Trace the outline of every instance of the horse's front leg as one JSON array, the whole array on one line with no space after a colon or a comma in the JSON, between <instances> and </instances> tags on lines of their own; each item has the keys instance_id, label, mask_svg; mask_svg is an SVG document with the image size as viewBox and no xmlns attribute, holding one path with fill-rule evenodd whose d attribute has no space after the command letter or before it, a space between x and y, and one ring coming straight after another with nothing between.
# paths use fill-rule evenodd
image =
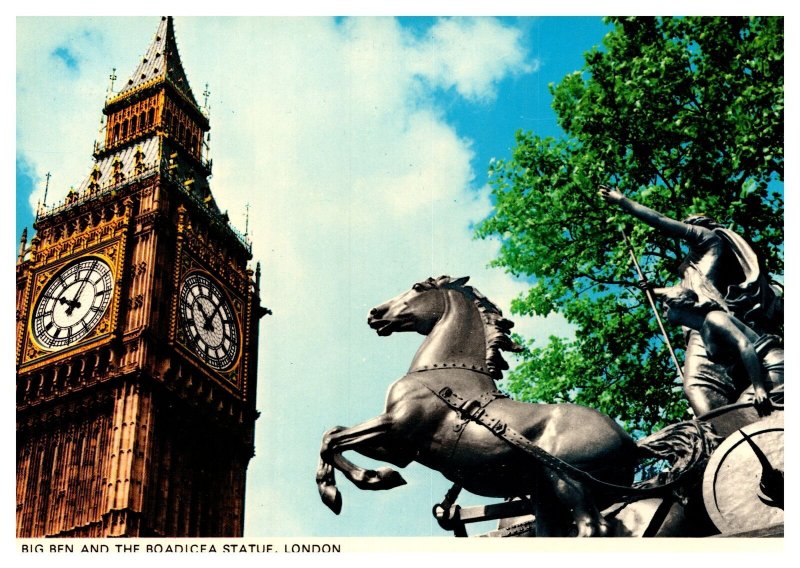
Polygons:
<instances>
[{"instance_id":1,"label":"horse's front leg","mask_svg":"<svg viewBox=\"0 0 800 568\"><path fill-rule=\"evenodd\" d=\"M333 464L335 468L343 472L348 479L361 489L380 490L390 489L406 483L396 471L385 467L374 470L361 468L348 460L342 455L344 451L352 450L373 459L389 461L402 467L408 464L412 460L403 458L398 448L392 449L389 433L393 425L391 415L385 413L352 428L335 427L328 431L324 437L321 455L322 460Z\"/></svg>"},{"instance_id":2,"label":"horse's front leg","mask_svg":"<svg viewBox=\"0 0 800 568\"><path fill-rule=\"evenodd\" d=\"M402 462L405 466L410 460L399 460L385 448L387 435L393 425L389 414L383 414L352 428L334 427L324 434L320 455L320 462L317 472L317 481L322 501L337 514L341 511L341 496L336 488L333 468L339 469L352 482L361 489L380 490L390 489L406 483L400 474L390 468L366 469L357 466L341 455L343 451L353 450L376 459L387 459L394 463Z\"/></svg>"}]
</instances>

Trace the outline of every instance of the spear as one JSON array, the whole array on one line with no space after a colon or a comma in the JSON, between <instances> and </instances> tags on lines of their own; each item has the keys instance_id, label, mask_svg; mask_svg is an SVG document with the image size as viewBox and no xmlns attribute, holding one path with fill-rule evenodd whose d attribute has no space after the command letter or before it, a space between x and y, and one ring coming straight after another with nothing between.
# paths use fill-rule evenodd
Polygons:
<instances>
[{"instance_id":1,"label":"spear","mask_svg":"<svg viewBox=\"0 0 800 568\"><path fill-rule=\"evenodd\" d=\"M643 285L644 291L665 341L672 359L676 367L678 374L682 382L684 378L681 366L678 361L677 357L671 343L656 306L654 295L647 279L642 271L628 237L623 228L619 228L628 249L630 256L635 267L640 281Z\"/></svg>"}]
</instances>

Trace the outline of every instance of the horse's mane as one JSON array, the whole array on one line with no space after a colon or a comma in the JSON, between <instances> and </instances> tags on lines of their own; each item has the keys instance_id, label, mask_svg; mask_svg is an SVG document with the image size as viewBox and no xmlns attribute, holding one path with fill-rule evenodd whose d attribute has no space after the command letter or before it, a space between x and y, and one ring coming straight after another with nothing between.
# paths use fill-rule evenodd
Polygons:
<instances>
[{"instance_id":1,"label":"horse's mane","mask_svg":"<svg viewBox=\"0 0 800 568\"><path fill-rule=\"evenodd\" d=\"M475 288L466 284L468 277L453 279L448 276L441 276L435 279L430 278L415 285L425 289L450 289L460 292L475 304L481 315L485 327L486 349L486 362L489 372L494 379L498 380L502 378L502 371L510 368L502 355L502 351L520 352L523 348L511 339L509 335L514 323L503 317L502 311L492 302Z\"/></svg>"}]
</instances>

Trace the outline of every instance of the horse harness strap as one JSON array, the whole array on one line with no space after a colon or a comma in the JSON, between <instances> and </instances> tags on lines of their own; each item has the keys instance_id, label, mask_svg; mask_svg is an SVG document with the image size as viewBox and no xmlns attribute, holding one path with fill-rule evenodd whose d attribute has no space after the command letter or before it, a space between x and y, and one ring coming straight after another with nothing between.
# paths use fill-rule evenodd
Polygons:
<instances>
[{"instance_id":1,"label":"horse harness strap","mask_svg":"<svg viewBox=\"0 0 800 568\"><path fill-rule=\"evenodd\" d=\"M472 399L466 399L458 395L450 387L445 387L438 392L432 391L449 406L458 412L461 418L460 425L455 426L456 431L462 430L466 424L471 421L477 422L499 435L506 425L498 419L486 416L486 408L490 403L499 398L508 398L508 396L500 391L494 390L482 393L478 398Z\"/></svg>"},{"instance_id":2,"label":"horse harness strap","mask_svg":"<svg viewBox=\"0 0 800 568\"><path fill-rule=\"evenodd\" d=\"M486 410L488 403L498 398L509 398L499 391L491 391L484 393L476 399L466 399L460 396L449 387L445 387L437 392L427 387L433 392L444 402L461 416L463 423L473 421L487 428L494 434L512 445L531 455L545 465L557 471L567 469L571 474L573 469L584 476L592 477L541 449L500 419L492 416Z\"/></svg>"},{"instance_id":3,"label":"horse harness strap","mask_svg":"<svg viewBox=\"0 0 800 568\"><path fill-rule=\"evenodd\" d=\"M460 416L461 420L452 427L456 437L448 437L443 444L444 450L449 457L453 456L466 426L471 421L477 421L477 417L485 414L485 409L490 403L499 398L509 398L505 394L500 391L496 390L485 392L475 399L465 399L455 394L451 389L447 388L451 394L450 400L445 400L449 406L457 411ZM440 393L435 392L426 385L427 388L442 398Z\"/></svg>"},{"instance_id":4,"label":"horse harness strap","mask_svg":"<svg viewBox=\"0 0 800 568\"><path fill-rule=\"evenodd\" d=\"M488 370L482 366L472 364L469 366L465 363L452 362L454 363L435 363L431 365L426 365L416 366L407 371L410 373L420 373L430 371L453 370L463 370L485 375L491 378L494 378L493 374Z\"/></svg>"},{"instance_id":5,"label":"horse harness strap","mask_svg":"<svg viewBox=\"0 0 800 568\"><path fill-rule=\"evenodd\" d=\"M463 421L458 436L454 442L452 450L454 450L465 424L470 421L480 424L511 445L523 451L550 469L568 474L576 480L586 482L598 487L624 493L628 495L651 496L672 488L682 479L684 475L679 475L670 482L657 487L642 488L612 484L598 479L540 448L500 419L490 415L486 408L491 402L499 398L509 398L504 393L495 390L484 393L476 399L466 399L458 395L449 387L445 387L437 392L426 385L424 386L460 415Z\"/></svg>"}]
</instances>

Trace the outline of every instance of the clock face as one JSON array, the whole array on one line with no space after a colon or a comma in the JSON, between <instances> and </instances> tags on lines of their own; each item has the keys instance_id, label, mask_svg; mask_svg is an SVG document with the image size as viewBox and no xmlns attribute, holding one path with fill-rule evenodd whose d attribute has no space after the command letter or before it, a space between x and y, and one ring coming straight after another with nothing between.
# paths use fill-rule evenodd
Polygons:
<instances>
[{"instance_id":1,"label":"clock face","mask_svg":"<svg viewBox=\"0 0 800 568\"><path fill-rule=\"evenodd\" d=\"M83 339L96 327L110 304L113 293L113 280L111 268L103 261L97 258L85 258L73 263L53 277L48 283L41 294L34 309L32 323L34 336L38 343L47 349L58 350L72 345Z\"/></svg>"},{"instance_id":2,"label":"clock face","mask_svg":"<svg viewBox=\"0 0 800 568\"><path fill-rule=\"evenodd\" d=\"M217 285L204 275L195 273L185 279L180 294L180 313L181 323L187 342L201 359L211 367L217 370L227 369L234 363L239 347L239 336L232 306L226 296Z\"/></svg>"}]
</instances>

